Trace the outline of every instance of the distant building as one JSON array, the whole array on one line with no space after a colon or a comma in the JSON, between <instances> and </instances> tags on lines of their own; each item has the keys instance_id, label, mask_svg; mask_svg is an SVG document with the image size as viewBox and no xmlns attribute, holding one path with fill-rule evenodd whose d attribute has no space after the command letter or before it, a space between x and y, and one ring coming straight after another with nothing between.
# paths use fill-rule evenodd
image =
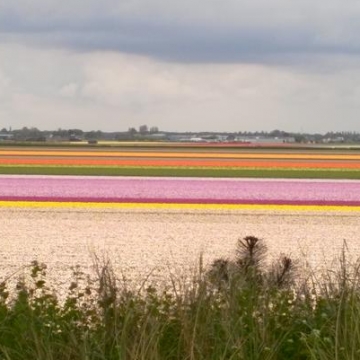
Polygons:
<instances>
[{"instance_id":1,"label":"distant building","mask_svg":"<svg viewBox=\"0 0 360 360\"><path fill-rule=\"evenodd\" d=\"M236 142L251 143L270 143L274 144L287 143L295 143L295 138L293 137L274 137L254 136L242 136L240 137L236 137L235 140Z\"/></svg>"},{"instance_id":2,"label":"distant building","mask_svg":"<svg viewBox=\"0 0 360 360\"><path fill-rule=\"evenodd\" d=\"M188 140L191 142L203 142L204 140L203 138L199 137L192 137Z\"/></svg>"},{"instance_id":3,"label":"distant building","mask_svg":"<svg viewBox=\"0 0 360 360\"><path fill-rule=\"evenodd\" d=\"M166 134L162 133L151 133L145 137L147 137L147 138L155 140L166 140L167 138Z\"/></svg>"},{"instance_id":4,"label":"distant building","mask_svg":"<svg viewBox=\"0 0 360 360\"><path fill-rule=\"evenodd\" d=\"M13 139L14 135L13 137L13 134L7 133L0 133L0 140L9 140Z\"/></svg>"}]
</instances>

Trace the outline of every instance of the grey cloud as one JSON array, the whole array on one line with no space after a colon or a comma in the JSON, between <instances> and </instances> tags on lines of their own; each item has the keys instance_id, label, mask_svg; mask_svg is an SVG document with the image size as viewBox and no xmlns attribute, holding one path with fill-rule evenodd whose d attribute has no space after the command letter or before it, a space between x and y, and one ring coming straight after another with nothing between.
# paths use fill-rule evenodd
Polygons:
<instances>
[{"instance_id":1,"label":"grey cloud","mask_svg":"<svg viewBox=\"0 0 360 360\"><path fill-rule=\"evenodd\" d=\"M152 22L109 21L105 23L74 25L62 26L58 24L16 27L16 31L8 30L7 37L20 41L24 40L42 45L67 47L77 50L105 50L125 52L155 57L171 61L200 62L228 62L265 60L273 55L290 54L301 52L336 51L332 46L314 46L314 35L306 29L286 28L276 28L268 29L211 27L192 25L183 26L179 24L156 23Z\"/></svg>"},{"instance_id":2,"label":"grey cloud","mask_svg":"<svg viewBox=\"0 0 360 360\"><path fill-rule=\"evenodd\" d=\"M333 11L317 9L303 2L302 8L296 0L292 10L286 9L286 4L280 1L273 1L274 7L268 7L269 2L256 1L252 7L246 2L241 2L237 5L230 1L234 9L224 6L223 13L227 16L215 16L215 1L206 2L198 1L198 6L188 4L195 14L185 17L184 9L180 9L179 14L167 4L153 0L155 10L145 6L142 11L138 1L136 9L130 8L127 13L123 8L116 7L114 1L108 0L101 10L91 5L84 14L75 11L79 6L80 1L75 1L75 10L66 16L63 8L56 16L56 2L47 10L52 16L42 17L34 12L29 16L9 6L0 15L0 40L37 44L41 46L60 46L82 51L105 50L145 55L169 61L190 62L278 62L299 54L360 54L360 42L354 34L358 26L354 20L359 9L354 7L353 14L349 9L344 13ZM200 11L199 4L203 4L204 16ZM165 10L156 12L162 3ZM268 16L264 15L262 11L268 11ZM333 0L333 4L339 3Z\"/></svg>"}]
</instances>

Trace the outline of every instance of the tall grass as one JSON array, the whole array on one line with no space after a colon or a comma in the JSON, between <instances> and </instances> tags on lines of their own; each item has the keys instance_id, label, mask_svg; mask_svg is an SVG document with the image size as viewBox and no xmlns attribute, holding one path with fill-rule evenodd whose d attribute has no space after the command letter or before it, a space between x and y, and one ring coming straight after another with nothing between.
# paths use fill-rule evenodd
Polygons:
<instances>
[{"instance_id":1,"label":"tall grass","mask_svg":"<svg viewBox=\"0 0 360 360\"><path fill-rule=\"evenodd\" d=\"M173 277L169 287L141 286L136 291L117 278L108 262L96 262L96 279L89 279L76 268L69 284L67 294L62 297L46 282L46 265L33 261L28 276L19 279L14 290L10 291L7 282L0 283L0 359L7 359L68 360L87 359L147 359L182 359L242 359L246 360L281 359L360 359L360 263L349 264L346 258L346 249L340 256L338 270L303 277L294 260L286 256L282 256L272 264L266 264L266 247L261 239L251 236L238 240L234 259L216 259L208 269L201 264L188 282Z\"/></svg>"}]
</instances>

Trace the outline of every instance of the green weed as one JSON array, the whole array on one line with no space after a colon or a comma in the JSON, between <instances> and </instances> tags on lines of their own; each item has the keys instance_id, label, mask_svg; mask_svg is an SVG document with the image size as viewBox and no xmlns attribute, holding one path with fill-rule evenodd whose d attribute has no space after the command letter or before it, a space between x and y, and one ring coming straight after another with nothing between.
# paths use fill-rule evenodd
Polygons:
<instances>
[{"instance_id":1,"label":"green weed","mask_svg":"<svg viewBox=\"0 0 360 360\"><path fill-rule=\"evenodd\" d=\"M314 274L304 280L296 261L285 255L271 264L267 264L267 250L263 241L252 235L238 241L234 257L230 259L216 259L208 269L200 265L191 279L185 283L173 277L169 287L141 286L139 291L128 287L126 282L118 280L108 261L95 261L96 277L91 279L75 267L65 296L60 296L47 281L47 265L36 262L32 263L27 274L18 279L15 289L10 291L6 282L0 284L0 359L72 360L153 359L175 360L192 359L196 360L227 359L252 360L360 359L360 263L348 264L345 249L340 258L338 270Z\"/></svg>"}]
</instances>

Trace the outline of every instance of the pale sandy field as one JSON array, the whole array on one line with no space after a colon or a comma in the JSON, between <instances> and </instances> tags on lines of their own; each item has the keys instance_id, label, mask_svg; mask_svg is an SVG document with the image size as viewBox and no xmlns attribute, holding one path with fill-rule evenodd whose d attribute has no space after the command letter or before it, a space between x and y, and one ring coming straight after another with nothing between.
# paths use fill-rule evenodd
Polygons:
<instances>
[{"instance_id":1,"label":"pale sandy field","mask_svg":"<svg viewBox=\"0 0 360 360\"><path fill-rule=\"evenodd\" d=\"M2 279L14 273L21 274L25 266L35 259L48 264L50 277L54 284L61 286L70 276L71 266L80 265L85 272L92 272L93 254L110 258L117 272L133 279L143 278L149 274L155 279L165 278L171 273L178 274L197 263L201 253L206 264L219 257L232 257L237 240L249 234L263 238L268 246L270 257L275 257L282 253L290 254L295 258L306 259L313 269L324 266L331 267L331 260L338 255L345 240L353 259L360 255L360 212L315 212L263 211L246 210L236 211L186 211L142 210L52 209L0 208L0 235L1 243L0 252L1 262L0 275Z\"/></svg>"}]
</instances>

